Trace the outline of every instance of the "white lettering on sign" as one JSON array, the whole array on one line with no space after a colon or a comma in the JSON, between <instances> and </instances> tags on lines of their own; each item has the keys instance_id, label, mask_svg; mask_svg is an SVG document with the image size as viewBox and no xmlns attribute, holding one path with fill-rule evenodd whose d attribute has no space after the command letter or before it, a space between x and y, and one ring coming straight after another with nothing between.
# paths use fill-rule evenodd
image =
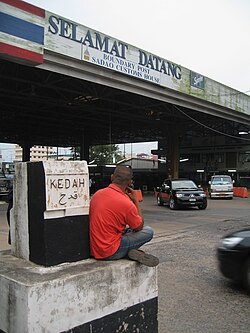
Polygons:
<instances>
[{"instance_id":1,"label":"white lettering on sign","mask_svg":"<svg viewBox=\"0 0 250 333\"><path fill-rule=\"evenodd\" d=\"M92 64L104 67L110 70L145 80L158 85L167 86L177 90L182 80L182 70L181 66L169 61L137 48L133 46L84 26L58 16L46 11L45 36L45 43L44 48L73 58L92 63Z\"/></svg>"},{"instance_id":2,"label":"white lettering on sign","mask_svg":"<svg viewBox=\"0 0 250 333\"><path fill-rule=\"evenodd\" d=\"M46 185L47 195L46 210L53 210L88 206L89 202L88 189L88 175L70 175L65 174L61 175L46 175Z\"/></svg>"},{"instance_id":3,"label":"white lettering on sign","mask_svg":"<svg viewBox=\"0 0 250 333\"><path fill-rule=\"evenodd\" d=\"M203 81L203 77L201 76L199 77L194 77L194 84L197 85Z\"/></svg>"}]
</instances>

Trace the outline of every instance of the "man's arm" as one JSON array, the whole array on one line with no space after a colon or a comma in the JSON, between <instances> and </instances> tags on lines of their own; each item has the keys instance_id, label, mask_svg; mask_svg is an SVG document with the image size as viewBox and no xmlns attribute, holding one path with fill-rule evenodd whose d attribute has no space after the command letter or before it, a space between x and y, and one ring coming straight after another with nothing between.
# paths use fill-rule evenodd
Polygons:
<instances>
[{"instance_id":1,"label":"man's arm","mask_svg":"<svg viewBox=\"0 0 250 333\"><path fill-rule=\"evenodd\" d=\"M139 201L135 191L132 188L128 187L127 186L126 193L135 205L137 209L139 217L140 215L142 219L142 220L141 224L136 228L132 230L137 231L143 230L142 229L144 225L144 217L143 217Z\"/></svg>"}]
</instances>

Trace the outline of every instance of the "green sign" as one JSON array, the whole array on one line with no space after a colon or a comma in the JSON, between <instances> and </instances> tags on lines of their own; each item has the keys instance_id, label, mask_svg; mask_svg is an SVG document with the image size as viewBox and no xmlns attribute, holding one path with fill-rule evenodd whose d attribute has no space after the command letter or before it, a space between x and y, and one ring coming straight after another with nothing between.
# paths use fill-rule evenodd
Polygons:
<instances>
[{"instance_id":1,"label":"green sign","mask_svg":"<svg viewBox=\"0 0 250 333\"><path fill-rule=\"evenodd\" d=\"M191 71L190 74L190 82L191 86L201 89L204 89L205 87L205 77L197 73Z\"/></svg>"}]
</instances>

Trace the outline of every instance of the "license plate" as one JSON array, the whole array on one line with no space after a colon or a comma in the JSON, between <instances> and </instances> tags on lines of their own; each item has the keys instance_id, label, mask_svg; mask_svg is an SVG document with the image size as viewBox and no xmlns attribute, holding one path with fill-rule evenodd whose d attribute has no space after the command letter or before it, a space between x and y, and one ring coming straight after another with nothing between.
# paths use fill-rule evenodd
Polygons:
<instances>
[{"instance_id":1,"label":"license plate","mask_svg":"<svg viewBox=\"0 0 250 333\"><path fill-rule=\"evenodd\" d=\"M195 202L197 200L194 198L189 199L190 202Z\"/></svg>"}]
</instances>

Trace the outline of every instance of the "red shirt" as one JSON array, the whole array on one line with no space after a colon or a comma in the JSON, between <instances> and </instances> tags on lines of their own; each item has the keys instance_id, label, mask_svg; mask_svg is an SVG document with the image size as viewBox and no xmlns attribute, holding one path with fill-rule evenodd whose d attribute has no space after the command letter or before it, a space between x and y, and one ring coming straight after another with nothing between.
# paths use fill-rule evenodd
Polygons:
<instances>
[{"instance_id":1,"label":"red shirt","mask_svg":"<svg viewBox=\"0 0 250 333\"><path fill-rule=\"evenodd\" d=\"M90 247L91 255L98 259L105 258L112 255L116 252L120 245L122 234L127 225L132 229L138 228L142 222L142 217L138 214L138 210L134 204L130 199L119 187L114 184L110 184L109 187L99 190L94 194L90 202Z\"/></svg>"}]
</instances>

